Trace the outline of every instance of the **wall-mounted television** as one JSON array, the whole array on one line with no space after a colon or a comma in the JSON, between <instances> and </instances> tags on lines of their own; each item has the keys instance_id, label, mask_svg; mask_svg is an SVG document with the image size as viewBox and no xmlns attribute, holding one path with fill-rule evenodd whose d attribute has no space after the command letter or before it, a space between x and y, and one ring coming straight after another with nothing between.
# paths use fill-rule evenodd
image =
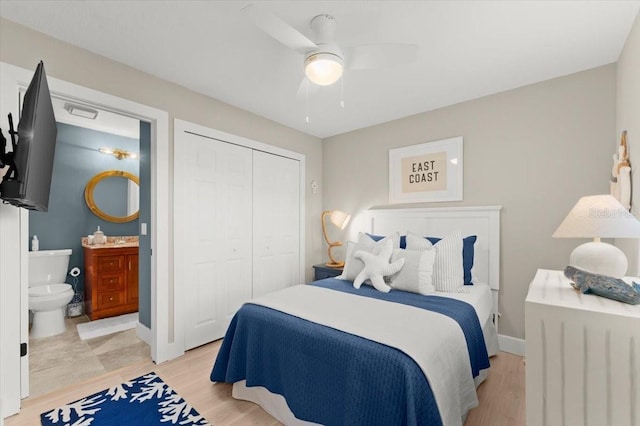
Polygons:
<instances>
[{"instance_id":1,"label":"wall-mounted television","mask_svg":"<svg viewBox=\"0 0 640 426\"><path fill-rule=\"evenodd\" d=\"M6 140L0 131L1 140L0 153L0 167L8 167L0 185L0 197L4 202L31 210L48 211L49 198L57 133L56 122L47 81L43 61L38 64L34 75L24 95L22 111L16 133L13 128L12 117L9 113L9 133L12 144L12 152L5 152Z\"/></svg>"}]
</instances>

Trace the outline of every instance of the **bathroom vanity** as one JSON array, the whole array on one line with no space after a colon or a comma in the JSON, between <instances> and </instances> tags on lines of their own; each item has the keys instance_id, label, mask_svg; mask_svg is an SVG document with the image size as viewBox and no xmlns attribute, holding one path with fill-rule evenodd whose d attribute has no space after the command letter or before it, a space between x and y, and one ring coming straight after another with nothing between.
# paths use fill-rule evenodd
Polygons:
<instances>
[{"instance_id":1,"label":"bathroom vanity","mask_svg":"<svg viewBox=\"0 0 640 426\"><path fill-rule=\"evenodd\" d=\"M138 237L108 237L106 244L89 244L86 237L81 240L84 253L85 279L85 313L93 320L130 313L138 311Z\"/></svg>"}]
</instances>

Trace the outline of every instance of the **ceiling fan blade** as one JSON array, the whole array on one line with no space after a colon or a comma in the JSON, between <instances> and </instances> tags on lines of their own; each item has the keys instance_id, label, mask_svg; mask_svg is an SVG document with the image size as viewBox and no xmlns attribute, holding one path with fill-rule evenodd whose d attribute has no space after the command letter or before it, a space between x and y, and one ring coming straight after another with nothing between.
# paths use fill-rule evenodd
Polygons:
<instances>
[{"instance_id":1,"label":"ceiling fan blade","mask_svg":"<svg viewBox=\"0 0 640 426\"><path fill-rule=\"evenodd\" d=\"M263 8L250 3L241 10L253 23L256 26L273 38L289 48L303 53L317 48L318 46L297 30L277 16Z\"/></svg>"},{"instance_id":2,"label":"ceiling fan blade","mask_svg":"<svg viewBox=\"0 0 640 426\"><path fill-rule=\"evenodd\" d=\"M346 68L353 69L385 68L408 63L415 61L417 57L418 46L411 44L373 44L369 45L364 45L354 46L343 49Z\"/></svg>"}]
</instances>

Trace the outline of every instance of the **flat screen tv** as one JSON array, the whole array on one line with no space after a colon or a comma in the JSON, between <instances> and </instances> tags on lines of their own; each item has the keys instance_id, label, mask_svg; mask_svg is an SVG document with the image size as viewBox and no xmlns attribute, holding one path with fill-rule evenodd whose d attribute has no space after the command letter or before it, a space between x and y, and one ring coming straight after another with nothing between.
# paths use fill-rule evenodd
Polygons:
<instances>
[{"instance_id":1,"label":"flat screen tv","mask_svg":"<svg viewBox=\"0 0 640 426\"><path fill-rule=\"evenodd\" d=\"M1 157L0 162L9 167L0 184L0 198L10 204L27 209L41 211L48 211L49 198L57 133L57 128L43 62L41 61L38 65L34 75L24 95L21 115L16 133L13 129L11 114L9 118L10 132L13 148L12 153L5 153L6 140L2 134Z\"/></svg>"}]
</instances>

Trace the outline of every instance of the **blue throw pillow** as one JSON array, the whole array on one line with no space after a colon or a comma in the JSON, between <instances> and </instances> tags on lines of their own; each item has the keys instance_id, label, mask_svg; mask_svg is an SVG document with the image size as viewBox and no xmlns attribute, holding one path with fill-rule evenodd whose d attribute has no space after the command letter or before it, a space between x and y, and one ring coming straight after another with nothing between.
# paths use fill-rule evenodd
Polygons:
<instances>
[{"instance_id":1,"label":"blue throw pillow","mask_svg":"<svg viewBox=\"0 0 640 426\"><path fill-rule=\"evenodd\" d=\"M464 285L473 285L471 271L474 264L474 245L477 239L477 235L474 235L463 238L463 259L464 281ZM400 249L406 249L406 236L400 236ZM442 238L432 237L425 237L434 245ZM385 236L372 235L367 233L367 235L377 242Z\"/></svg>"},{"instance_id":2,"label":"blue throw pillow","mask_svg":"<svg viewBox=\"0 0 640 426\"><path fill-rule=\"evenodd\" d=\"M401 235L403 236L400 236L399 248L402 249L406 249L406 235ZM378 241L386 237L386 236L375 235L367 233L365 234L375 241Z\"/></svg>"}]
</instances>

